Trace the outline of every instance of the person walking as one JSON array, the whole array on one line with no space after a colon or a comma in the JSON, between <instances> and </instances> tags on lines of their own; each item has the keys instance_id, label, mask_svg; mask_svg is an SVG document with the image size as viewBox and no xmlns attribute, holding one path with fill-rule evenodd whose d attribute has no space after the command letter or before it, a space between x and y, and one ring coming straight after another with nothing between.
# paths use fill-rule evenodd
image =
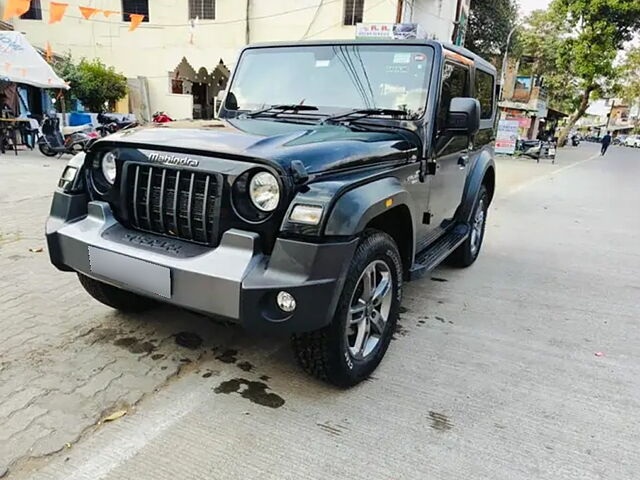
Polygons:
<instances>
[{"instance_id":1,"label":"person walking","mask_svg":"<svg viewBox=\"0 0 640 480\"><path fill-rule=\"evenodd\" d=\"M601 155L605 155L606 152L611 143L612 139L611 132L607 132L605 136L602 138L601 145Z\"/></svg>"}]
</instances>

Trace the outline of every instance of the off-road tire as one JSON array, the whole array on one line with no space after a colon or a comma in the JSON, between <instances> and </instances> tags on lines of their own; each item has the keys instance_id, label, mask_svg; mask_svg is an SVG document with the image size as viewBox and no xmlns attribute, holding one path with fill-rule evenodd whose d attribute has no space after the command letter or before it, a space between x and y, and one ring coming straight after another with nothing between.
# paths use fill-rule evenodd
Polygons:
<instances>
[{"instance_id":1,"label":"off-road tire","mask_svg":"<svg viewBox=\"0 0 640 480\"><path fill-rule=\"evenodd\" d=\"M487 212L489 204L489 195L486 187L482 185L479 192L474 206L474 210L471 216L471 220L469 223L470 228L473 229L473 223L479 208L483 208L483 220L479 242L475 251L472 247L472 234L470 233L466 240L455 250L451 254L446 261L447 264L455 267L465 268L473 264L476 260L481 250L486 226Z\"/></svg>"},{"instance_id":2,"label":"off-road tire","mask_svg":"<svg viewBox=\"0 0 640 480\"><path fill-rule=\"evenodd\" d=\"M402 267L401 258L394 240L388 234L375 230L367 230L363 234L351 262L332 322L327 327L311 332L292 335L292 345L297 361L305 372L319 379L341 387L354 386L368 377L377 367L385 354L396 327L401 300L402 286ZM361 275L365 268L372 262L379 259L383 260L390 268L392 283L392 300L391 307L384 331L377 346L366 358L360 360L353 357L349 351L345 334L347 318L351 300Z\"/></svg>"},{"instance_id":3,"label":"off-road tire","mask_svg":"<svg viewBox=\"0 0 640 480\"><path fill-rule=\"evenodd\" d=\"M82 274L78 273L79 280L84 289L96 300L112 308L125 312L142 312L148 310L157 306L157 302L152 299L123 290L93 279Z\"/></svg>"}]
</instances>

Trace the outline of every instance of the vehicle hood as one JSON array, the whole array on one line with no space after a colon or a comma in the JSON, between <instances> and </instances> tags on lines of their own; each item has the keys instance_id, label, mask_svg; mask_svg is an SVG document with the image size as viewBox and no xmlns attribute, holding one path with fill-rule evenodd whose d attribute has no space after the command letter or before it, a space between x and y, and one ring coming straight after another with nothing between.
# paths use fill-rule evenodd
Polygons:
<instances>
[{"instance_id":1,"label":"vehicle hood","mask_svg":"<svg viewBox=\"0 0 640 480\"><path fill-rule=\"evenodd\" d=\"M227 120L172 122L155 126L146 126L113 134L98 142L125 143L137 147L187 153L242 157L276 162L286 170L293 160L300 160L310 174L351 167L377 160L389 160L406 156L407 152L416 148L417 139L408 131L362 131L339 125L314 125L258 119L231 119Z\"/></svg>"}]
</instances>

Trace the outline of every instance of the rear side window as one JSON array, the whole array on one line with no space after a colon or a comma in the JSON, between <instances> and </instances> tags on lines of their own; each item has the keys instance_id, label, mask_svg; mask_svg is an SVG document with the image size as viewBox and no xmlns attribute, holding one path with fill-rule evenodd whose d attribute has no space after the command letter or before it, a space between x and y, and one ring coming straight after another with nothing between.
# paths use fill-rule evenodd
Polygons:
<instances>
[{"instance_id":1,"label":"rear side window","mask_svg":"<svg viewBox=\"0 0 640 480\"><path fill-rule=\"evenodd\" d=\"M480 103L481 107L481 119L491 119L494 107L494 94L495 90L494 85L494 76L480 70L476 70L475 83L475 87L476 97Z\"/></svg>"},{"instance_id":2,"label":"rear side window","mask_svg":"<svg viewBox=\"0 0 640 480\"><path fill-rule=\"evenodd\" d=\"M469 97L469 68L452 62L446 62L444 66L441 95L440 100L438 114L438 125L440 129L445 124L446 118L450 105L452 99L456 97Z\"/></svg>"}]
</instances>

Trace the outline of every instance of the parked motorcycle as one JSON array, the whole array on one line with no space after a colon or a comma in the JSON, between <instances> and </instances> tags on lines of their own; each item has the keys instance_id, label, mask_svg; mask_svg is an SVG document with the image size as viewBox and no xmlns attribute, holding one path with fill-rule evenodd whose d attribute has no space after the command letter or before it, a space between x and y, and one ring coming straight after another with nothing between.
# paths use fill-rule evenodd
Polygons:
<instances>
[{"instance_id":1,"label":"parked motorcycle","mask_svg":"<svg viewBox=\"0 0 640 480\"><path fill-rule=\"evenodd\" d=\"M74 127L64 127L62 133L59 126L59 119L55 116L46 116L42 123L41 130L42 134L38 141L38 147L42 154L49 157L66 154L75 154L87 150L88 146L100 135L90 125L86 125Z\"/></svg>"},{"instance_id":2,"label":"parked motorcycle","mask_svg":"<svg viewBox=\"0 0 640 480\"><path fill-rule=\"evenodd\" d=\"M158 111L160 112L155 112L152 117L153 124L154 123L164 123L171 122L174 120L170 117L164 112Z\"/></svg>"},{"instance_id":3,"label":"parked motorcycle","mask_svg":"<svg viewBox=\"0 0 640 480\"><path fill-rule=\"evenodd\" d=\"M100 125L96 129L102 137L117 132L117 131L135 127L139 124L134 121L127 120L123 118L119 118L113 114L101 113L96 117Z\"/></svg>"},{"instance_id":4,"label":"parked motorcycle","mask_svg":"<svg viewBox=\"0 0 640 480\"><path fill-rule=\"evenodd\" d=\"M554 164L555 163L556 149L556 144L551 141L529 140L518 140L516 143L516 155L523 155L535 159L536 159L539 164L541 158L550 158Z\"/></svg>"},{"instance_id":5,"label":"parked motorcycle","mask_svg":"<svg viewBox=\"0 0 640 480\"><path fill-rule=\"evenodd\" d=\"M580 137L577 135L573 135L571 138L572 146L577 147L575 146L579 146L580 142Z\"/></svg>"}]
</instances>

